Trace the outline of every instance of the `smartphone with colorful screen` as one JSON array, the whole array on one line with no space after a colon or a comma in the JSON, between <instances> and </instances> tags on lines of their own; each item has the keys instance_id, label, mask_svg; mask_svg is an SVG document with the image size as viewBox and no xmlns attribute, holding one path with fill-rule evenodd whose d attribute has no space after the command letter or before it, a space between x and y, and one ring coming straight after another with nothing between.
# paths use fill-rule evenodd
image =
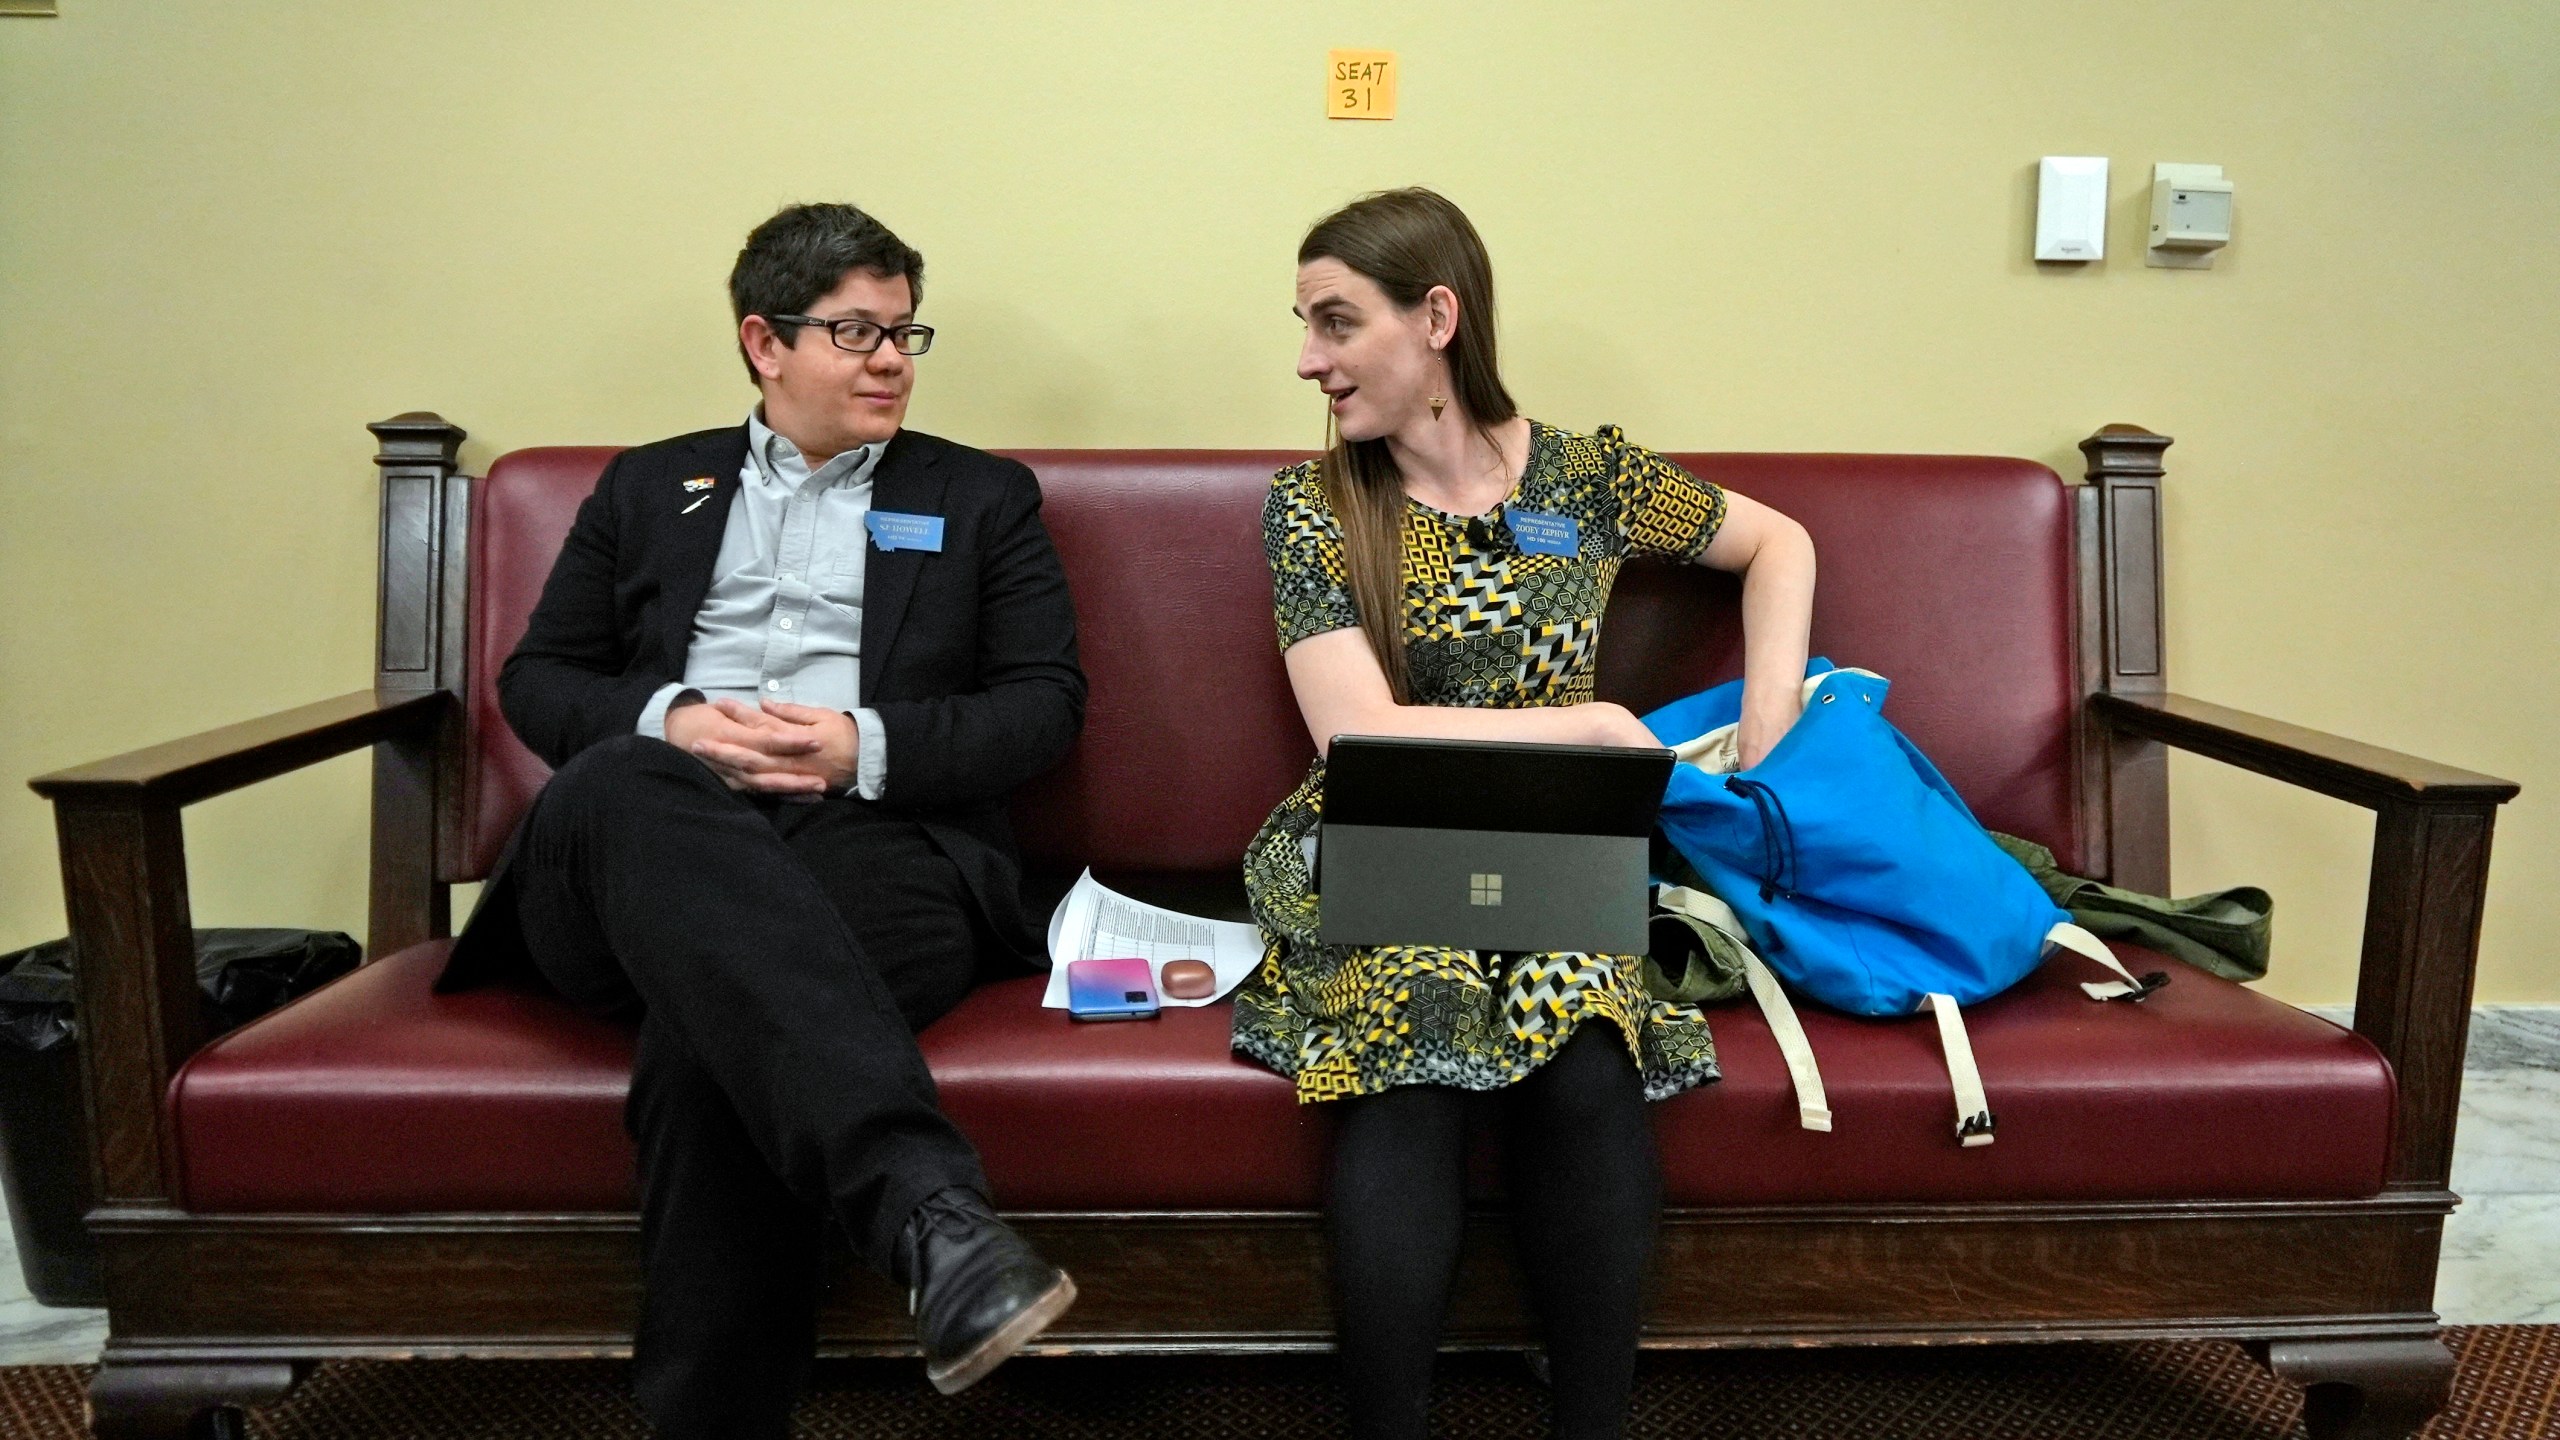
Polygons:
<instances>
[{"instance_id":1,"label":"smartphone with colorful screen","mask_svg":"<svg viewBox=\"0 0 2560 1440\"><path fill-rule=\"evenodd\" d=\"M1068 1007L1071 1017L1081 1020L1113 1020L1151 1018L1159 1012L1159 1003L1151 967L1142 957L1076 960L1068 965Z\"/></svg>"}]
</instances>

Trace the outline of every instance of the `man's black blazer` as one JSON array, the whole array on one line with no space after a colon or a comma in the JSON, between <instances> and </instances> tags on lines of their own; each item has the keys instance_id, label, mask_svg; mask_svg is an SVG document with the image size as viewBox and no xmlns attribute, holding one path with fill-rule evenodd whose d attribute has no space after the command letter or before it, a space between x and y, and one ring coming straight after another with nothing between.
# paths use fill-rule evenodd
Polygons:
<instances>
[{"instance_id":1,"label":"man's black blazer","mask_svg":"<svg viewBox=\"0 0 2560 1440\"><path fill-rule=\"evenodd\" d=\"M1019 870L1003 805L1010 791L1060 762L1081 727L1086 688L1077 660L1074 616L1062 568L1041 518L1037 479L1020 463L905 429L889 442L873 473L873 510L944 517L943 550L871 550L865 568L859 702L881 716L888 765L882 808L919 822L964 876L995 933L1029 957L1033 940L1021 908ZM682 680L695 617L707 593L748 446L744 425L639 446L613 459L580 509L523 637L498 677L501 710L527 746L556 769L592 743L634 733L643 708L661 685ZM507 880L512 842L456 948L440 988L456 988L504 973L524 963ZM698 509L683 482L705 475L718 481Z\"/></svg>"}]
</instances>

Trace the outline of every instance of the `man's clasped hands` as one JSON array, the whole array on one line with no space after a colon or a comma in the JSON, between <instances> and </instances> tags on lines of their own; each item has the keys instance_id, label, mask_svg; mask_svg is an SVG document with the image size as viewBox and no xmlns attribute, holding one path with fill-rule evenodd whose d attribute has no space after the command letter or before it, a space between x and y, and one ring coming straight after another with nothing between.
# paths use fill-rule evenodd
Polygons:
<instances>
[{"instance_id":1,"label":"man's clasped hands","mask_svg":"<svg viewBox=\"0 0 2560 1440\"><path fill-rule=\"evenodd\" d=\"M847 788L855 781L860 733L852 716L844 712L768 699L753 708L731 697L680 703L669 709L665 721L665 739L706 763L730 789L811 803Z\"/></svg>"}]
</instances>

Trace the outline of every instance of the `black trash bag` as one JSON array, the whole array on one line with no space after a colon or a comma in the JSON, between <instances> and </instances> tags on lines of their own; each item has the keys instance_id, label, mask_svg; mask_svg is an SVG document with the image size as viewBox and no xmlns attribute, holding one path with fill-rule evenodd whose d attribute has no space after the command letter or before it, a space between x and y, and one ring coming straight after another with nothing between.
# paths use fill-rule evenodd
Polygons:
<instances>
[{"instance_id":1,"label":"black trash bag","mask_svg":"<svg viewBox=\"0 0 2560 1440\"><path fill-rule=\"evenodd\" d=\"M275 928L195 929L196 966L208 1037L228 1031L354 969L362 954L358 942L344 933ZM0 1043L38 1054L76 1038L73 942L65 938L0 957Z\"/></svg>"},{"instance_id":2,"label":"black trash bag","mask_svg":"<svg viewBox=\"0 0 2560 1440\"><path fill-rule=\"evenodd\" d=\"M95 1306L105 1302L97 1249L81 1218L95 1205L74 1013L74 963L70 941L56 941L0 957L0 1198L5 1198L23 1275L34 1299L48 1306ZM204 1025L209 1036L227 1032L355 968L361 947L342 933L233 928L194 930Z\"/></svg>"}]
</instances>

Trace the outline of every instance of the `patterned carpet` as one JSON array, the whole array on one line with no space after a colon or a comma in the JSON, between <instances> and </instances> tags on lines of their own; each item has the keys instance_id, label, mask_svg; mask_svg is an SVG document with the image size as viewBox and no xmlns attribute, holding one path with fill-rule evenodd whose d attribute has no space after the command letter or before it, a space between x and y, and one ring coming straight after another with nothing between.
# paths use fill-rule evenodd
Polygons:
<instances>
[{"instance_id":1,"label":"patterned carpet","mask_svg":"<svg viewBox=\"0 0 2560 1440\"><path fill-rule=\"evenodd\" d=\"M1630 1440L1691 1440L1719 1436L1860 1440L2274 1440L2300 1435L2299 1397L2227 1343L2160 1343L1917 1350L1739 1352L1646 1356L1640 1376ZM850 1362L825 1366L799 1420L808 1440L1051 1438L1058 1440L1283 1440L1342 1432L1327 1358L1293 1357L1263 1360L1074 1359L1017 1361L959 1398L933 1395L914 1363ZM249 1433L264 1440L583 1440L647 1435L624 1394L619 1364L523 1362L341 1362L321 1367L287 1402L251 1413ZM2560 1327L2488 1327L2446 1332L2460 1362L2452 1405L2423 1432L2427 1440L2516 1440L2560 1434ZM1445 1358L1435 1417L1438 1433L1468 1440L1531 1440L1544 1434L1542 1393L1516 1356ZM0 1368L0 1435L12 1440L73 1440L81 1429L83 1372L67 1367Z\"/></svg>"}]
</instances>

